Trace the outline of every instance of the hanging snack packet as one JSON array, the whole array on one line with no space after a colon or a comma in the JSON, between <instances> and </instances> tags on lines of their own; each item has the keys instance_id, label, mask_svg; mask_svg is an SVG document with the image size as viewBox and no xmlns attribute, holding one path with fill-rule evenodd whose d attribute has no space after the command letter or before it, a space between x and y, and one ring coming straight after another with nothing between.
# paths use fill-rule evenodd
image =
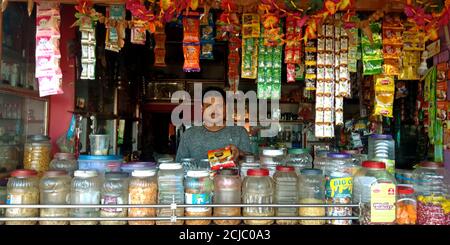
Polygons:
<instances>
[{"instance_id":1,"label":"hanging snack packet","mask_svg":"<svg viewBox=\"0 0 450 245\"><path fill-rule=\"evenodd\" d=\"M184 72L199 72L200 70L200 61L199 57L200 53L200 44L198 43L183 43L184 62L183 69Z\"/></svg>"},{"instance_id":2,"label":"hanging snack packet","mask_svg":"<svg viewBox=\"0 0 450 245\"><path fill-rule=\"evenodd\" d=\"M395 83L393 78L388 76L380 76L376 78L375 85L375 104L374 115L381 115L387 117L393 117L393 107L395 88Z\"/></svg>"},{"instance_id":3,"label":"hanging snack packet","mask_svg":"<svg viewBox=\"0 0 450 245\"><path fill-rule=\"evenodd\" d=\"M200 21L198 17L199 14L195 12L190 12L190 14L183 17L183 42L188 43L199 43L200 41L200 37L199 39L200 33Z\"/></svg>"},{"instance_id":4,"label":"hanging snack packet","mask_svg":"<svg viewBox=\"0 0 450 245\"><path fill-rule=\"evenodd\" d=\"M210 163L211 169L213 171L222 169L227 168L233 168L237 166L232 158L232 154L230 146L227 146L227 147L208 151L208 159Z\"/></svg>"},{"instance_id":5,"label":"hanging snack packet","mask_svg":"<svg viewBox=\"0 0 450 245\"><path fill-rule=\"evenodd\" d=\"M203 16L201 19L201 23L200 27L201 31L201 50L200 59L206 59L211 60L215 57L213 57L214 37L214 24L211 13L209 13L208 16Z\"/></svg>"}]
</instances>

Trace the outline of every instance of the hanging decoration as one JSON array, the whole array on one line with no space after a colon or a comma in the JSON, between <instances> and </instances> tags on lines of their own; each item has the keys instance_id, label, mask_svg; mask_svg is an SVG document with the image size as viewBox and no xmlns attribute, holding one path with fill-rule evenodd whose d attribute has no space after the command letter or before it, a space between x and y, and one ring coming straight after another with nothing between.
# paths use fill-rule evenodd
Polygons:
<instances>
[{"instance_id":1,"label":"hanging decoration","mask_svg":"<svg viewBox=\"0 0 450 245\"><path fill-rule=\"evenodd\" d=\"M188 72L200 72L200 26L199 13L195 12L190 12L189 15L183 15L183 44L184 62L183 71Z\"/></svg>"},{"instance_id":2,"label":"hanging decoration","mask_svg":"<svg viewBox=\"0 0 450 245\"><path fill-rule=\"evenodd\" d=\"M113 5L108 7L106 13L107 19L105 23L107 28L105 41L105 49L110 51L119 52L123 47L125 43L124 38L125 40L125 22L122 21L125 20L125 6L121 5ZM108 24L108 22L112 22L112 24Z\"/></svg>"}]
</instances>

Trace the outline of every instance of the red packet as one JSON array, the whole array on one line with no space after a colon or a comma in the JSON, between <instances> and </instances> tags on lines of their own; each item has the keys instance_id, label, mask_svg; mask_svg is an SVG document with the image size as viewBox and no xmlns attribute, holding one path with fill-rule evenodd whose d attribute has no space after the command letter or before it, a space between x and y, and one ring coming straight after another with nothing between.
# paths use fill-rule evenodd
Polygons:
<instances>
[{"instance_id":1,"label":"red packet","mask_svg":"<svg viewBox=\"0 0 450 245\"><path fill-rule=\"evenodd\" d=\"M211 169L212 170L218 170L226 168L231 168L236 167L236 165L232 158L232 154L231 149L228 145L227 147L208 151L208 159L210 163Z\"/></svg>"}]
</instances>

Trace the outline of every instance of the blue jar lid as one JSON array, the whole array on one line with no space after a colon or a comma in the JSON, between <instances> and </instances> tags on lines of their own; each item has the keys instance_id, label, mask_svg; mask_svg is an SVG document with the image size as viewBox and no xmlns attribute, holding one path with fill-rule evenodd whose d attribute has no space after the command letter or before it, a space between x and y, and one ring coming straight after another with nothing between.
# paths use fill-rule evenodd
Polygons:
<instances>
[{"instance_id":1,"label":"blue jar lid","mask_svg":"<svg viewBox=\"0 0 450 245\"><path fill-rule=\"evenodd\" d=\"M300 171L300 174L305 175L322 175L322 170L318 169L309 168L305 168Z\"/></svg>"},{"instance_id":2,"label":"blue jar lid","mask_svg":"<svg viewBox=\"0 0 450 245\"><path fill-rule=\"evenodd\" d=\"M345 159L347 159L351 158L351 155L346 153L328 153L327 156L329 158Z\"/></svg>"},{"instance_id":3,"label":"blue jar lid","mask_svg":"<svg viewBox=\"0 0 450 245\"><path fill-rule=\"evenodd\" d=\"M97 155L80 155L78 160L93 160L102 161L100 160L109 161L117 161L122 160L122 158L121 156L113 155L107 155L103 156Z\"/></svg>"},{"instance_id":4,"label":"blue jar lid","mask_svg":"<svg viewBox=\"0 0 450 245\"><path fill-rule=\"evenodd\" d=\"M381 140L391 140L393 139L392 135L378 134L374 134L370 136L371 138Z\"/></svg>"}]
</instances>

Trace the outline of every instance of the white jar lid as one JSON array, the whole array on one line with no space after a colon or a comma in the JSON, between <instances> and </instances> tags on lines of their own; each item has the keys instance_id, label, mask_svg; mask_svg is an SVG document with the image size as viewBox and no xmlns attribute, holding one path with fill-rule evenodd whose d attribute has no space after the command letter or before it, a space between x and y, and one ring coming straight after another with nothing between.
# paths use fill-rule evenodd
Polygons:
<instances>
[{"instance_id":1,"label":"white jar lid","mask_svg":"<svg viewBox=\"0 0 450 245\"><path fill-rule=\"evenodd\" d=\"M132 176L135 177L150 177L155 175L156 174L156 170L152 169L144 169L140 170L135 170L132 172Z\"/></svg>"},{"instance_id":2,"label":"white jar lid","mask_svg":"<svg viewBox=\"0 0 450 245\"><path fill-rule=\"evenodd\" d=\"M85 178L94 177L98 176L98 172L95 170L76 170L74 173L74 177L80 177Z\"/></svg>"},{"instance_id":3,"label":"white jar lid","mask_svg":"<svg viewBox=\"0 0 450 245\"><path fill-rule=\"evenodd\" d=\"M179 163L164 163L159 165L159 169L164 170L177 170L182 169L182 165Z\"/></svg>"},{"instance_id":4,"label":"white jar lid","mask_svg":"<svg viewBox=\"0 0 450 245\"><path fill-rule=\"evenodd\" d=\"M203 177L207 177L209 176L209 172L205 170L191 170L187 172L187 176L190 177L196 178Z\"/></svg>"},{"instance_id":5,"label":"white jar lid","mask_svg":"<svg viewBox=\"0 0 450 245\"><path fill-rule=\"evenodd\" d=\"M263 149L262 154L264 156L268 156L272 157L283 156L284 154L283 150L277 149Z\"/></svg>"}]
</instances>

